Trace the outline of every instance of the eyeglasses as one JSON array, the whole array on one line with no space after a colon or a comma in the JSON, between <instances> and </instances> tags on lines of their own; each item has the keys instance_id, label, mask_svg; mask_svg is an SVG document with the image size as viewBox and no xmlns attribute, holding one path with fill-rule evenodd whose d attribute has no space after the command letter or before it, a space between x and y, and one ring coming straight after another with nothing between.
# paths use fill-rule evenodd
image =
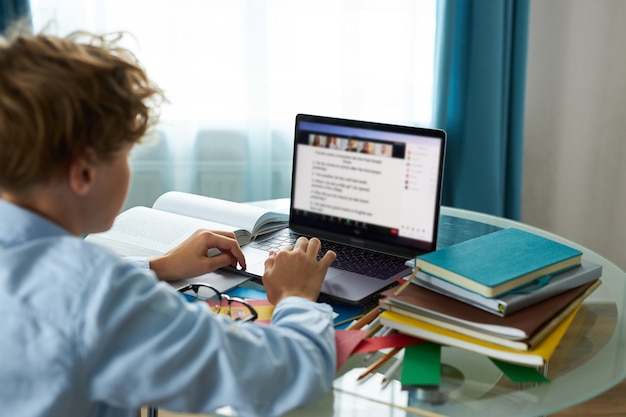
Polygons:
<instances>
[{"instance_id":1,"label":"eyeglasses","mask_svg":"<svg viewBox=\"0 0 626 417\"><path fill-rule=\"evenodd\" d=\"M236 321L248 322L256 320L258 316L256 310L242 299L237 297L232 297L226 294L222 294L218 290L207 284L201 283L197 283L187 285L177 290L183 294L188 301L193 302L199 301L207 304L211 311L217 314L227 316Z\"/></svg>"}]
</instances>

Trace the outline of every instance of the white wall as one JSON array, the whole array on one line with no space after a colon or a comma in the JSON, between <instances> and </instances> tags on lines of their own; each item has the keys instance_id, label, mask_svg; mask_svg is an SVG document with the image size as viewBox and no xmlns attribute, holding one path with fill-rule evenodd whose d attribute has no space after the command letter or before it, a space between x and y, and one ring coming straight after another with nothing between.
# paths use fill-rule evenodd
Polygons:
<instances>
[{"instance_id":1,"label":"white wall","mask_svg":"<svg viewBox=\"0 0 626 417\"><path fill-rule=\"evenodd\" d=\"M626 0L533 0L531 4L527 77L522 222L534 225L575 241L612 260L622 268L626 268L626 24Z\"/></svg>"}]
</instances>

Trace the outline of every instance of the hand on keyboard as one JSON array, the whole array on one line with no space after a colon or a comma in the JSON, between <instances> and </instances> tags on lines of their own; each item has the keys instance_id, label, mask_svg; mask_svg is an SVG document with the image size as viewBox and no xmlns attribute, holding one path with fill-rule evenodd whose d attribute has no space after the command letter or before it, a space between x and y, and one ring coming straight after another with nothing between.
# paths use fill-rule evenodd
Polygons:
<instances>
[{"instance_id":1,"label":"hand on keyboard","mask_svg":"<svg viewBox=\"0 0 626 417\"><path fill-rule=\"evenodd\" d=\"M270 303L276 304L285 297L296 296L305 298L314 301L318 298L324 278L328 269L336 258L336 254L332 251L327 251L318 259L322 243L316 238L308 239L300 236L293 246L288 244L278 251L271 250L265 265L265 272L262 279Z\"/></svg>"}]
</instances>

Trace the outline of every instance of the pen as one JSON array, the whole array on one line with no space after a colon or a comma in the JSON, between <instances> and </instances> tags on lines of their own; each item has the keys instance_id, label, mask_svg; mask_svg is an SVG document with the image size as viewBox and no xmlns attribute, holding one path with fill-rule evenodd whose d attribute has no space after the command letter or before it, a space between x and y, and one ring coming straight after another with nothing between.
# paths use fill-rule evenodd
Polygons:
<instances>
[{"instance_id":1,"label":"pen","mask_svg":"<svg viewBox=\"0 0 626 417\"><path fill-rule=\"evenodd\" d=\"M383 326L383 329L375 336L379 337L383 337L393 333L396 333L396 330L392 328L387 326Z\"/></svg>"},{"instance_id":2,"label":"pen","mask_svg":"<svg viewBox=\"0 0 626 417\"><path fill-rule=\"evenodd\" d=\"M370 338L377 334L378 331L383 327L380 323L380 320L377 316L371 323L367 325L367 328L368 332L365 338Z\"/></svg>"},{"instance_id":3,"label":"pen","mask_svg":"<svg viewBox=\"0 0 626 417\"><path fill-rule=\"evenodd\" d=\"M395 363L392 365L390 367L384 375L382 380L382 384L381 388L385 388L391 381L393 379L392 377L401 366L403 362L401 359L397 359Z\"/></svg>"},{"instance_id":4,"label":"pen","mask_svg":"<svg viewBox=\"0 0 626 417\"><path fill-rule=\"evenodd\" d=\"M379 314L381 310L377 307L376 307L364 315L358 320L354 323L347 327L347 330L356 330L360 329L367 324L368 324L374 320Z\"/></svg>"},{"instance_id":5,"label":"pen","mask_svg":"<svg viewBox=\"0 0 626 417\"><path fill-rule=\"evenodd\" d=\"M397 296L412 282L416 275L419 270L419 267L415 266L415 267L412 273L405 283L403 283L400 287L394 294L396 296Z\"/></svg>"},{"instance_id":6,"label":"pen","mask_svg":"<svg viewBox=\"0 0 626 417\"><path fill-rule=\"evenodd\" d=\"M357 379L357 381L361 380L368 375L372 373L381 366L398 353L402 348L396 347L370 365Z\"/></svg>"}]
</instances>

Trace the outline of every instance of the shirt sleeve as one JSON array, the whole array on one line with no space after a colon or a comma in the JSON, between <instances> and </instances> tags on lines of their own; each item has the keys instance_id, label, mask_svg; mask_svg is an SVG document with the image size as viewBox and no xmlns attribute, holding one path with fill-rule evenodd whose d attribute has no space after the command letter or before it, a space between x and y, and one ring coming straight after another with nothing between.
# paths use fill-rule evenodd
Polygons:
<instances>
[{"instance_id":1,"label":"shirt sleeve","mask_svg":"<svg viewBox=\"0 0 626 417\"><path fill-rule=\"evenodd\" d=\"M144 269L150 269L150 260L148 257L138 256L128 256L123 258L125 259L139 268Z\"/></svg>"},{"instance_id":2,"label":"shirt sleeve","mask_svg":"<svg viewBox=\"0 0 626 417\"><path fill-rule=\"evenodd\" d=\"M330 390L335 372L335 348L332 310L329 306L294 297L285 299L275 307L271 325L235 322L213 315L202 303L189 303L165 283L157 283L152 273L141 271L127 263L107 273L115 278L101 279L86 306L81 351L85 361L85 378L94 399L122 407L154 406L180 412L210 412L227 405L234 407L241 416L271 416L280 415L293 408L311 403Z\"/></svg>"}]
</instances>

